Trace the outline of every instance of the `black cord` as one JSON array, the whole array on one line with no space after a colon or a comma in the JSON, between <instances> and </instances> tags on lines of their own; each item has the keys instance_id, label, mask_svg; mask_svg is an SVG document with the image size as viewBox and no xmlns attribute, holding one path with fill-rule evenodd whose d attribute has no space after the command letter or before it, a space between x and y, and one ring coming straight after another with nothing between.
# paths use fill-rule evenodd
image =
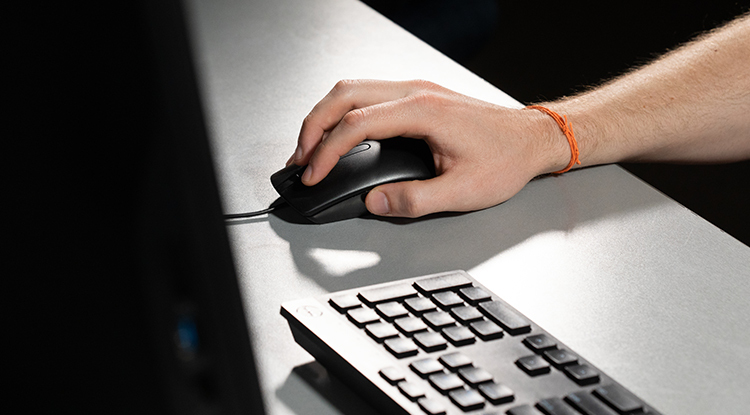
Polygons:
<instances>
[{"instance_id":1,"label":"black cord","mask_svg":"<svg viewBox=\"0 0 750 415\"><path fill-rule=\"evenodd\" d=\"M224 214L224 220L230 220L236 219L249 218L254 217L273 212L276 208L284 204L286 202L282 199L278 199L268 207L270 208L252 212L247 212L232 214Z\"/></svg>"},{"instance_id":2,"label":"black cord","mask_svg":"<svg viewBox=\"0 0 750 415\"><path fill-rule=\"evenodd\" d=\"M275 206L262 210L253 212L248 212L233 214L225 214L224 217L225 220L228 220L244 218L249 218L273 212L275 210Z\"/></svg>"}]
</instances>

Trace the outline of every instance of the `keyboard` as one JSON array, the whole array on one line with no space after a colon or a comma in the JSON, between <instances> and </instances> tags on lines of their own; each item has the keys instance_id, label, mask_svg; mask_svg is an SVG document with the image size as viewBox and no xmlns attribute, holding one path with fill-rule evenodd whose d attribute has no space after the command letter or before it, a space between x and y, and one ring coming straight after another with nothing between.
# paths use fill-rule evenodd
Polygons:
<instances>
[{"instance_id":1,"label":"keyboard","mask_svg":"<svg viewBox=\"0 0 750 415\"><path fill-rule=\"evenodd\" d=\"M656 410L537 325L463 271L453 271L370 286L282 304L281 314L287 319L295 340L331 372L348 384L375 407L387 414L435 415L476 414L539 415L581 415L660 414Z\"/></svg>"}]
</instances>

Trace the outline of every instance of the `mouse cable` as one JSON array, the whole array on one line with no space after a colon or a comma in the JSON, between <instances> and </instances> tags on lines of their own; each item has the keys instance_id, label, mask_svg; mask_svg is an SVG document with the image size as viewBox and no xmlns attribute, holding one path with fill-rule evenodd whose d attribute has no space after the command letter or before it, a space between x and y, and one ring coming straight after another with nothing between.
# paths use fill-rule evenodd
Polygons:
<instances>
[{"instance_id":1,"label":"mouse cable","mask_svg":"<svg viewBox=\"0 0 750 415\"><path fill-rule=\"evenodd\" d=\"M223 216L225 220L229 220L254 217L273 212L275 210L275 206L262 210L252 212L248 212L232 214L224 214Z\"/></svg>"},{"instance_id":2,"label":"mouse cable","mask_svg":"<svg viewBox=\"0 0 750 415\"><path fill-rule=\"evenodd\" d=\"M229 220L247 218L255 217L273 212L276 208L284 204L285 202L279 198L278 200L271 204L269 208L257 211L251 212L247 212L231 214L224 214L223 217L225 220Z\"/></svg>"}]
</instances>

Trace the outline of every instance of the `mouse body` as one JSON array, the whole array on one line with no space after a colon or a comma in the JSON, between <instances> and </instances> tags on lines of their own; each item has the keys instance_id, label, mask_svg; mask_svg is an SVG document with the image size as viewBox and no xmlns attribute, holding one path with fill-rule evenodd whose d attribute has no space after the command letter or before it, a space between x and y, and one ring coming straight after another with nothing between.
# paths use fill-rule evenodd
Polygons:
<instances>
[{"instance_id":1,"label":"mouse body","mask_svg":"<svg viewBox=\"0 0 750 415\"><path fill-rule=\"evenodd\" d=\"M423 140L396 137L383 140L365 140L341 157L336 165L322 181L313 186L307 186L301 183L301 176L306 166L290 165L271 175L272 184L279 194L295 211L314 223L326 223L358 217L368 212L364 201L368 192L376 186L393 182L430 179L436 175L431 151Z\"/></svg>"}]
</instances>

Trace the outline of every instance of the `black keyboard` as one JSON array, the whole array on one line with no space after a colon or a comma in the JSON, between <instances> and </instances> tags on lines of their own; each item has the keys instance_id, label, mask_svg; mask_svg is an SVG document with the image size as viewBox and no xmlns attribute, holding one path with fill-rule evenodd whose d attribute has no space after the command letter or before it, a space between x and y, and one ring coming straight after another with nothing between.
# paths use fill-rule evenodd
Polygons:
<instances>
[{"instance_id":1,"label":"black keyboard","mask_svg":"<svg viewBox=\"0 0 750 415\"><path fill-rule=\"evenodd\" d=\"M463 271L454 271L334 293L316 298L289 302L282 305L281 313L287 320L296 341L320 362L385 414L436 415L445 414L576 415L659 414L654 409L488 290Z\"/></svg>"}]
</instances>

